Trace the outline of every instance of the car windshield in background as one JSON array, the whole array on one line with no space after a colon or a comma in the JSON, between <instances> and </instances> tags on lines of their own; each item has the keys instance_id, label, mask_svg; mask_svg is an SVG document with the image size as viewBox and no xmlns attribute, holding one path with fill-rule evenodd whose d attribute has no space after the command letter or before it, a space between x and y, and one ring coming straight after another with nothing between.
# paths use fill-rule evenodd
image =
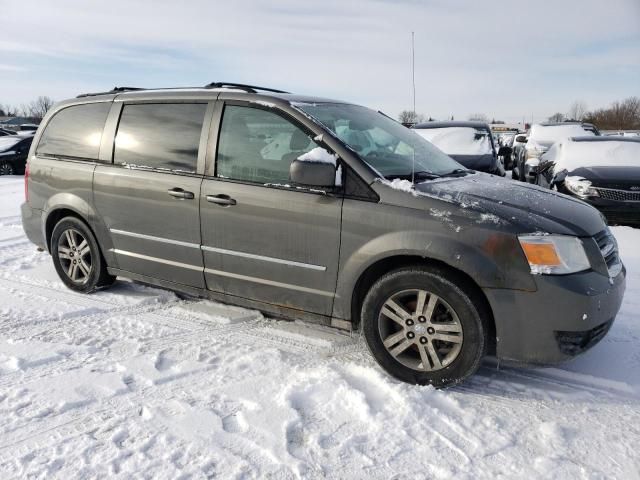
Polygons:
<instances>
[{"instance_id":1,"label":"car windshield in background","mask_svg":"<svg viewBox=\"0 0 640 480\"><path fill-rule=\"evenodd\" d=\"M556 164L556 171L566 170L571 171L578 168L607 167L640 167L640 140L626 139L622 138L618 139L603 137L588 138L582 137L567 140L556 144L546 153L544 158Z\"/></svg>"},{"instance_id":2,"label":"car windshield in background","mask_svg":"<svg viewBox=\"0 0 640 480\"><path fill-rule=\"evenodd\" d=\"M311 116L330 130L342 141L358 153L363 160L385 178L411 178L415 171L417 179L426 179L467 170L465 168L411 130L384 115L364 107L346 104L322 103L314 104L298 103L294 106Z\"/></svg>"},{"instance_id":3,"label":"car windshield in background","mask_svg":"<svg viewBox=\"0 0 640 480\"><path fill-rule=\"evenodd\" d=\"M444 127L438 128L415 129L417 133L432 143L445 152L450 155L484 155L492 153L492 145L489 137L490 133L486 130L473 127Z\"/></svg>"}]
</instances>

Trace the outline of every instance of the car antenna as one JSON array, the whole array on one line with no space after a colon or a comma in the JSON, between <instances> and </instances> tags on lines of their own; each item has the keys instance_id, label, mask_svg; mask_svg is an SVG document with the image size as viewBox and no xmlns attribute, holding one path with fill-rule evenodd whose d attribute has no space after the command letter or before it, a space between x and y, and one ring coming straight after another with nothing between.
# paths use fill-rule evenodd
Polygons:
<instances>
[{"instance_id":1,"label":"car antenna","mask_svg":"<svg viewBox=\"0 0 640 480\"><path fill-rule=\"evenodd\" d=\"M412 30L411 35L411 43L412 65L412 85L413 107L413 121L417 123L416 112L416 105L415 72L415 55L414 40L415 34ZM415 145L411 152L413 152L412 159L412 184L416 185L415 184Z\"/></svg>"}]
</instances>

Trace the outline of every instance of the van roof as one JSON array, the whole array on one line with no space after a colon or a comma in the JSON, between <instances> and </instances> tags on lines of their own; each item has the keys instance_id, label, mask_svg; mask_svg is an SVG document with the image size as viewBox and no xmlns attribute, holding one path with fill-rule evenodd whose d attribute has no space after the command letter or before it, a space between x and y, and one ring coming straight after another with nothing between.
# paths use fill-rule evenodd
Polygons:
<instances>
[{"instance_id":1,"label":"van roof","mask_svg":"<svg viewBox=\"0 0 640 480\"><path fill-rule=\"evenodd\" d=\"M164 98L176 96L201 96L215 98L221 93L230 93L245 94L262 98L283 100L290 103L349 103L347 102L320 97L299 95L271 88L225 82L214 82L201 87L179 87L159 88L115 87L111 90L103 92L85 93L77 96L76 98L89 100L96 99L119 99Z\"/></svg>"}]
</instances>

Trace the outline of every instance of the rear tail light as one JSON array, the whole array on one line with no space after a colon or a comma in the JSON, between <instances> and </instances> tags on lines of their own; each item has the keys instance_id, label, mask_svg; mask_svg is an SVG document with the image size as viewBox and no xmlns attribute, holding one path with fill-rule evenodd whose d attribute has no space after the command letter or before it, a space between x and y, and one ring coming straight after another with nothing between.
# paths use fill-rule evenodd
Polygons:
<instances>
[{"instance_id":1,"label":"rear tail light","mask_svg":"<svg viewBox=\"0 0 640 480\"><path fill-rule=\"evenodd\" d=\"M28 184L29 172L29 164L28 162L25 168L24 182L25 200L28 204L29 198Z\"/></svg>"}]
</instances>

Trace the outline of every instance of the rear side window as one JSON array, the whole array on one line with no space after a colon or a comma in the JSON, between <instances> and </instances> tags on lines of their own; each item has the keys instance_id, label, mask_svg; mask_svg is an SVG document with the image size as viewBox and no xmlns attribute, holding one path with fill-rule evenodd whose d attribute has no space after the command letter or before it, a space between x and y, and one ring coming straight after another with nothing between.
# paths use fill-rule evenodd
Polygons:
<instances>
[{"instance_id":1,"label":"rear side window","mask_svg":"<svg viewBox=\"0 0 640 480\"><path fill-rule=\"evenodd\" d=\"M198 150L206 107L206 104L137 104L124 106L121 116L115 141L114 163L118 164L158 170L178 171L195 173L197 164Z\"/></svg>"},{"instance_id":2,"label":"rear side window","mask_svg":"<svg viewBox=\"0 0 640 480\"><path fill-rule=\"evenodd\" d=\"M93 103L68 107L60 111L50 120L43 133L37 148L37 153L84 159L98 159L100 145L105 122L112 103Z\"/></svg>"}]
</instances>

